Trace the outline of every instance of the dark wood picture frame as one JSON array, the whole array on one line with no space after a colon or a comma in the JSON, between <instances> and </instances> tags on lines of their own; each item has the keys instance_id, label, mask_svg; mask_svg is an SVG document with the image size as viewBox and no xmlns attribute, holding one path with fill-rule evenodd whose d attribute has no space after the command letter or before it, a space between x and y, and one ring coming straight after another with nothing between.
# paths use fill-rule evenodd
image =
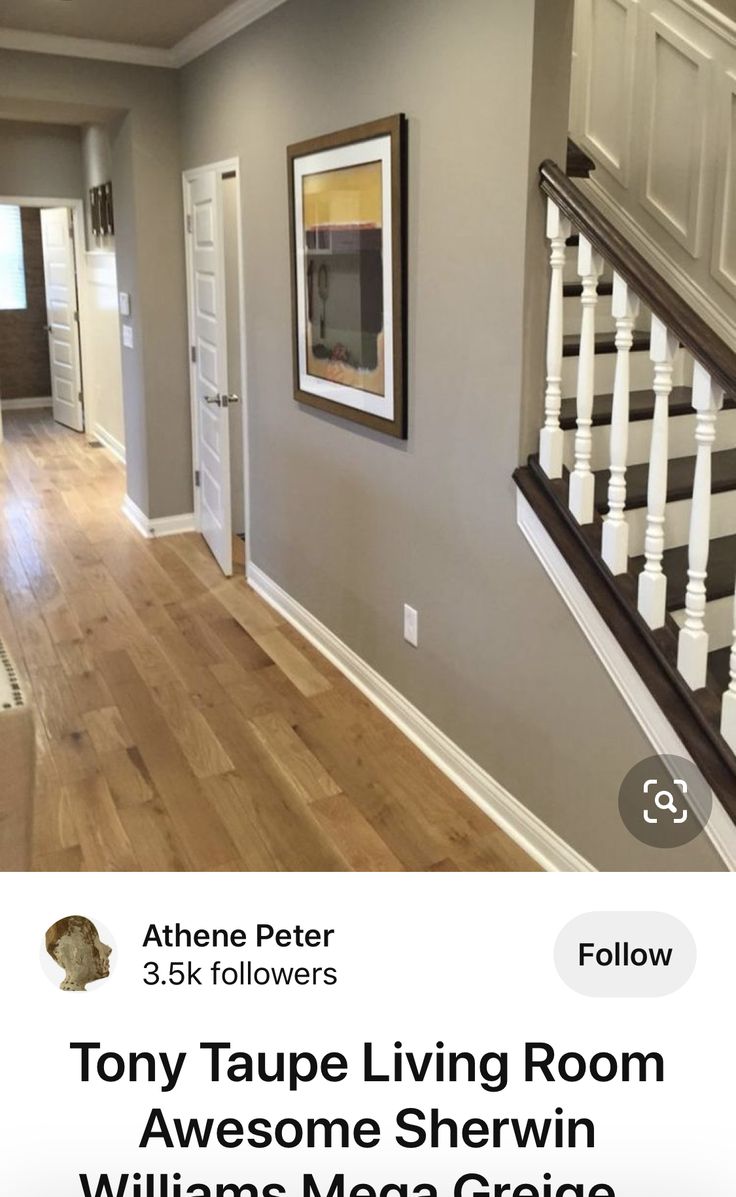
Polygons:
<instances>
[{"instance_id":1,"label":"dark wood picture frame","mask_svg":"<svg viewBox=\"0 0 736 1197\"><path fill-rule=\"evenodd\" d=\"M99 236L101 231L100 193L98 187L94 187L89 190L90 208L90 215L91 227L93 235Z\"/></svg>"},{"instance_id":2,"label":"dark wood picture frame","mask_svg":"<svg viewBox=\"0 0 736 1197\"><path fill-rule=\"evenodd\" d=\"M399 439L406 439L408 432L407 393L407 218L408 122L403 113L289 146L287 152L290 224L292 335L294 398L298 402L363 425ZM301 385L300 362L299 288L303 286L297 249L297 228L295 164L299 159L329 151L359 145L380 138L390 138L391 184L390 200L392 277L390 281L393 313L391 328L384 328L384 337L390 336L393 350L393 414L390 419L304 390Z\"/></svg>"},{"instance_id":3,"label":"dark wood picture frame","mask_svg":"<svg viewBox=\"0 0 736 1197\"><path fill-rule=\"evenodd\" d=\"M94 236L114 235L114 221L112 191L112 182L107 183L91 188L89 193L91 225L92 231Z\"/></svg>"}]
</instances>

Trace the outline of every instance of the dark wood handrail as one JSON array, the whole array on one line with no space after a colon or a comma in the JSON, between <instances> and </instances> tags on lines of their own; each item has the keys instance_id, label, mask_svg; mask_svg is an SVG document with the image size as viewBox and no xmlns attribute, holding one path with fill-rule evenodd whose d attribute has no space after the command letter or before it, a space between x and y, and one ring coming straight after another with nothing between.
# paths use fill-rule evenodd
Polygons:
<instances>
[{"instance_id":1,"label":"dark wood handrail","mask_svg":"<svg viewBox=\"0 0 736 1197\"><path fill-rule=\"evenodd\" d=\"M736 354L688 304L678 292L660 276L649 263L624 237L556 163L548 159L540 166L541 190L556 203L562 213L631 287L636 294L669 329L728 394L736 394Z\"/></svg>"}]
</instances>

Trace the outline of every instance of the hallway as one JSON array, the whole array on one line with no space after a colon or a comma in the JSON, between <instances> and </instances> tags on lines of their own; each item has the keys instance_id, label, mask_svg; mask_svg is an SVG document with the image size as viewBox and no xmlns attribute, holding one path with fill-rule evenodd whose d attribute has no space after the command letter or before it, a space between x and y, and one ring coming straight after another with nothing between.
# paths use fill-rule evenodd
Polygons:
<instances>
[{"instance_id":1,"label":"hallway","mask_svg":"<svg viewBox=\"0 0 736 1197\"><path fill-rule=\"evenodd\" d=\"M0 448L0 632L30 689L37 712L38 769L32 863L36 870L529 870L537 867L427 760L343 676L239 579L225 580L199 537L191 534L144 542L120 513L125 473L106 452L54 423L47 411L5 414L5 442Z\"/></svg>"}]
</instances>

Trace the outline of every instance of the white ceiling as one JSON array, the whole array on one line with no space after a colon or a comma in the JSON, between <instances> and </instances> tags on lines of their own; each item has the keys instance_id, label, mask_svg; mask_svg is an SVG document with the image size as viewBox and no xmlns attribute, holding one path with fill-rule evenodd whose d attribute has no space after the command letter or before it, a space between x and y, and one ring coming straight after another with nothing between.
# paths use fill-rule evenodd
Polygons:
<instances>
[{"instance_id":1,"label":"white ceiling","mask_svg":"<svg viewBox=\"0 0 736 1197\"><path fill-rule=\"evenodd\" d=\"M0 0L0 28L169 49L202 25L230 6L232 0Z\"/></svg>"}]
</instances>

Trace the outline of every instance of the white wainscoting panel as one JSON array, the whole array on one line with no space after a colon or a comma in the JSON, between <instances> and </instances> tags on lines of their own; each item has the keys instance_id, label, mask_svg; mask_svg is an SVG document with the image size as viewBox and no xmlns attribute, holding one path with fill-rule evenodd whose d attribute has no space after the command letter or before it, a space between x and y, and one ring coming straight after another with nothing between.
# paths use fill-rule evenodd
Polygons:
<instances>
[{"instance_id":1,"label":"white wainscoting panel","mask_svg":"<svg viewBox=\"0 0 736 1197\"><path fill-rule=\"evenodd\" d=\"M596 171L582 186L597 201L604 196L604 212L632 239L670 283L675 286L728 343L736 347L736 43L736 8L732 19L703 0L576 0L570 132L596 162ZM626 90L632 113L629 143L622 157L615 106L625 107L626 99L616 95L615 77L628 80ZM632 7L627 20L629 37L623 50L621 18L610 15L626 2Z\"/></svg>"},{"instance_id":2,"label":"white wainscoting panel","mask_svg":"<svg viewBox=\"0 0 736 1197\"><path fill-rule=\"evenodd\" d=\"M674 30L656 15L651 16L648 40L650 90L647 117L648 131L642 201L659 223L694 257L698 257L704 186L705 153L710 113L710 58L691 41Z\"/></svg>"},{"instance_id":3,"label":"white wainscoting panel","mask_svg":"<svg viewBox=\"0 0 736 1197\"><path fill-rule=\"evenodd\" d=\"M728 73L720 80L720 115L722 126L719 142L722 148L718 163L718 178L712 261L713 276L736 298L736 74Z\"/></svg>"},{"instance_id":4,"label":"white wainscoting panel","mask_svg":"<svg viewBox=\"0 0 736 1197\"><path fill-rule=\"evenodd\" d=\"M605 163L607 169L625 185L629 176L633 89L638 8L637 0L586 0L581 33L586 40L582 85L583 146Z\"/></svg>"}]
</instances>

